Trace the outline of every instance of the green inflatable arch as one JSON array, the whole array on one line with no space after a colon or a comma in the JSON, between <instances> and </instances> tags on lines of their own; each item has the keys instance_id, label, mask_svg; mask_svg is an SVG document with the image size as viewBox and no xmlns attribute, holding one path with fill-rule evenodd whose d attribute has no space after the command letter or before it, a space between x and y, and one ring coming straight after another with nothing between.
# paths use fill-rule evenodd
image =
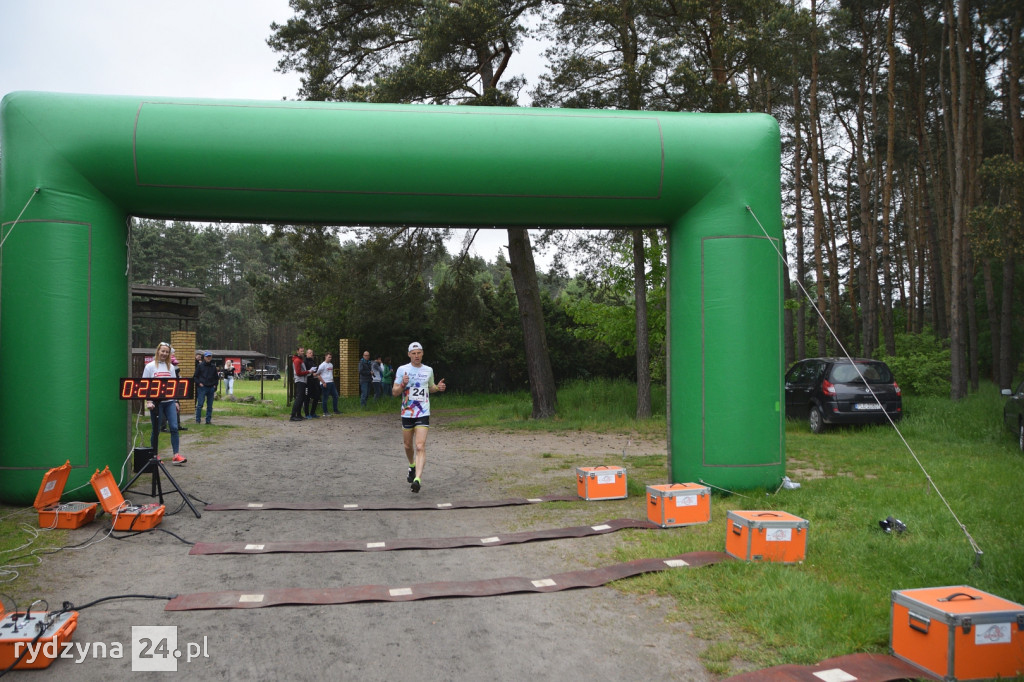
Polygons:
<instances>
[{"instance_id":1,"label":"green inflatable arch","mask_svg":"<svg viewBox=\"0 0 1024 682\"><path fill-rule=\"evenodd\" d=\"M82 486L97 467L119 467L131 443L129 405L116 397L117 378L129 375L130 303L127 275L128 216L229 221L537 227L667 226L670 234L669 321L669 458L672 482L703 481L725 488L774 487L784 474L781 320L782 267L774 247L781 247L780 146L777 122L767 115L488 108L339 103L192 100L18 92L3 97L0 114L0 499L11 504L30 503L46 469L70 460L74 468L67 487Z\"/></svg>"}]
</instances>

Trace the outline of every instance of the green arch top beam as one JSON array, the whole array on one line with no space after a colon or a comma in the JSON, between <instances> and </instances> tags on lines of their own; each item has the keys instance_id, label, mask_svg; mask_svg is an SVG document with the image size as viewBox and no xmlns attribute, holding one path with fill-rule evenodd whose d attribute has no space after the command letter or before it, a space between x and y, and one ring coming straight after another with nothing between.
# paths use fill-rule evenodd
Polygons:
<instances>
[{"instance_id":1,"label":"green arch top beam","mask_svg":"<svg viewBox=\"0 0 1024 682\"><path fill-rule=\"evenodd\" d=\"M670 446L673 481L702 479L724 487L773 486L784 472L781 400L781 269L769 239L781 244L778 126L770 116L295 102L222 101L16 92L0 102L0 221L5 241L0 258L0 499L17 504L32 500L44 470L70 459L75 468L69 487L85 482L95 468L120 464L128 450L126 405L114 396L115 380L128 372L129 306L125 243L127 216L209 220L535 227L666 226L670 228ZM64 402L81 415L40 424L26 387L48 383L51 361L41 370L39 350L62 359L56 379ZM763 222L767 238L745 208L749 205Z\"/></svg>"}]
</instances>

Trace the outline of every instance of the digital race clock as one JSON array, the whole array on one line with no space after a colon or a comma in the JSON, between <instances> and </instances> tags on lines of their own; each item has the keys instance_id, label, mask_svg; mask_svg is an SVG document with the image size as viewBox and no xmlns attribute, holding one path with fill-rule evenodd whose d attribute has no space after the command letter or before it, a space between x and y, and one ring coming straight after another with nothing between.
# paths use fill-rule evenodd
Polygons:
<instances>
[{"instance_id":1,"label":"digital race clock","mask_svg":"<svg viewBox=\"0 0 1024 682\"><path fill-rule=\"evenodd\" d=\"M127 400L166 400L191 398L192 390L192 378L120 378L120 398Z\"/></svg>"}]
</instances>

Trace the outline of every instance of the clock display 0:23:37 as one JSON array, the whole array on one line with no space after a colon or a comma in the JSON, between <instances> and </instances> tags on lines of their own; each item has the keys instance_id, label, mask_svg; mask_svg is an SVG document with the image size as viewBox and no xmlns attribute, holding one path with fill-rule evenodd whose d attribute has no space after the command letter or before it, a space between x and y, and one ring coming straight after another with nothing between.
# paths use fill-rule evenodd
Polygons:
<instances>
[{"instance_id":1,"label":"clock display 0:23:37","mask_svg":"<svg viewBox=\"0 0 1024 682\"><path fill-rule=\"evenodd\" d=\"M186 399L190 397L192 392L192 378L120 378L120 398L126 400L161 400Z\"/></svg>"}]
</instances>

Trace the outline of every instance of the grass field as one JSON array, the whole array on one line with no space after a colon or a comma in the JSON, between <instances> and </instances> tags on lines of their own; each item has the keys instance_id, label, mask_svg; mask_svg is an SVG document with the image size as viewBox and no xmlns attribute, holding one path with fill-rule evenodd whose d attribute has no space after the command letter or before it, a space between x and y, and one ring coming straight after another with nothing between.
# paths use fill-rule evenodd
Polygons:
<instances>
[{"instance_id":1,"label":"grass field","mask_svg":"<svg viewBox=\"0 0 1024 682\"><path fill-rule=\"evenodd\" d=\"M954 405L945 399L904 398L907 416L899 426L912 452L891 427L845 428L814 436L805 423L788 422L786 427L788 474L803 487L797 490L759 490L713 495L711 524L660 531L626 531L616 560L668 556L692 551L723 551L728 509L780 509L810 520L806 562L795 566L734 562L688 571L673 571L617 582L622 591L670 595L678 604L677 617L695 624L695 634L712 642L703 655L704 664L710 671L725 675L741 665L769 666L784 663L811 663L844 653L888 651L891 590L967 584L1024 604L1024 533L1018 516L1024 496L1024 457L1000 421L1003 399L989 383L981 391ZM431 406L440 413L459 414L451 428L580 430L660 436L665 433L664 394L655 399L656 418L638 424L633 418L636 388L627 382L595 382L570 386L559 392L559 417L549 421L531 421L529 393L494 396L447 394ZM642 510L645 485L666 481L666 463L660 455L628 458L630 502ZM282 415L286 412L284 383L264 384L264 403L216 401L214 414ZM32 517L11 517L9 508L0 512L0 564L24 553L15 549L26 540L16 523ZM349 415L396 411L398 399L386 399L361 409L356 398L343 399L341 409ZM907 524L908 533L890 536L879 529L877 521L892 514ZM259 392L259 383L238 381L234 389L237 396ZM570 468L579 462L551 457L550 465ZM47 544L60 545L61 534L48 534ZM18 569L31 584L31 567ZM968 532L984 554L975 555ZM11 576L0 574L0 593Z\"/></svg>"}]
</instances>

